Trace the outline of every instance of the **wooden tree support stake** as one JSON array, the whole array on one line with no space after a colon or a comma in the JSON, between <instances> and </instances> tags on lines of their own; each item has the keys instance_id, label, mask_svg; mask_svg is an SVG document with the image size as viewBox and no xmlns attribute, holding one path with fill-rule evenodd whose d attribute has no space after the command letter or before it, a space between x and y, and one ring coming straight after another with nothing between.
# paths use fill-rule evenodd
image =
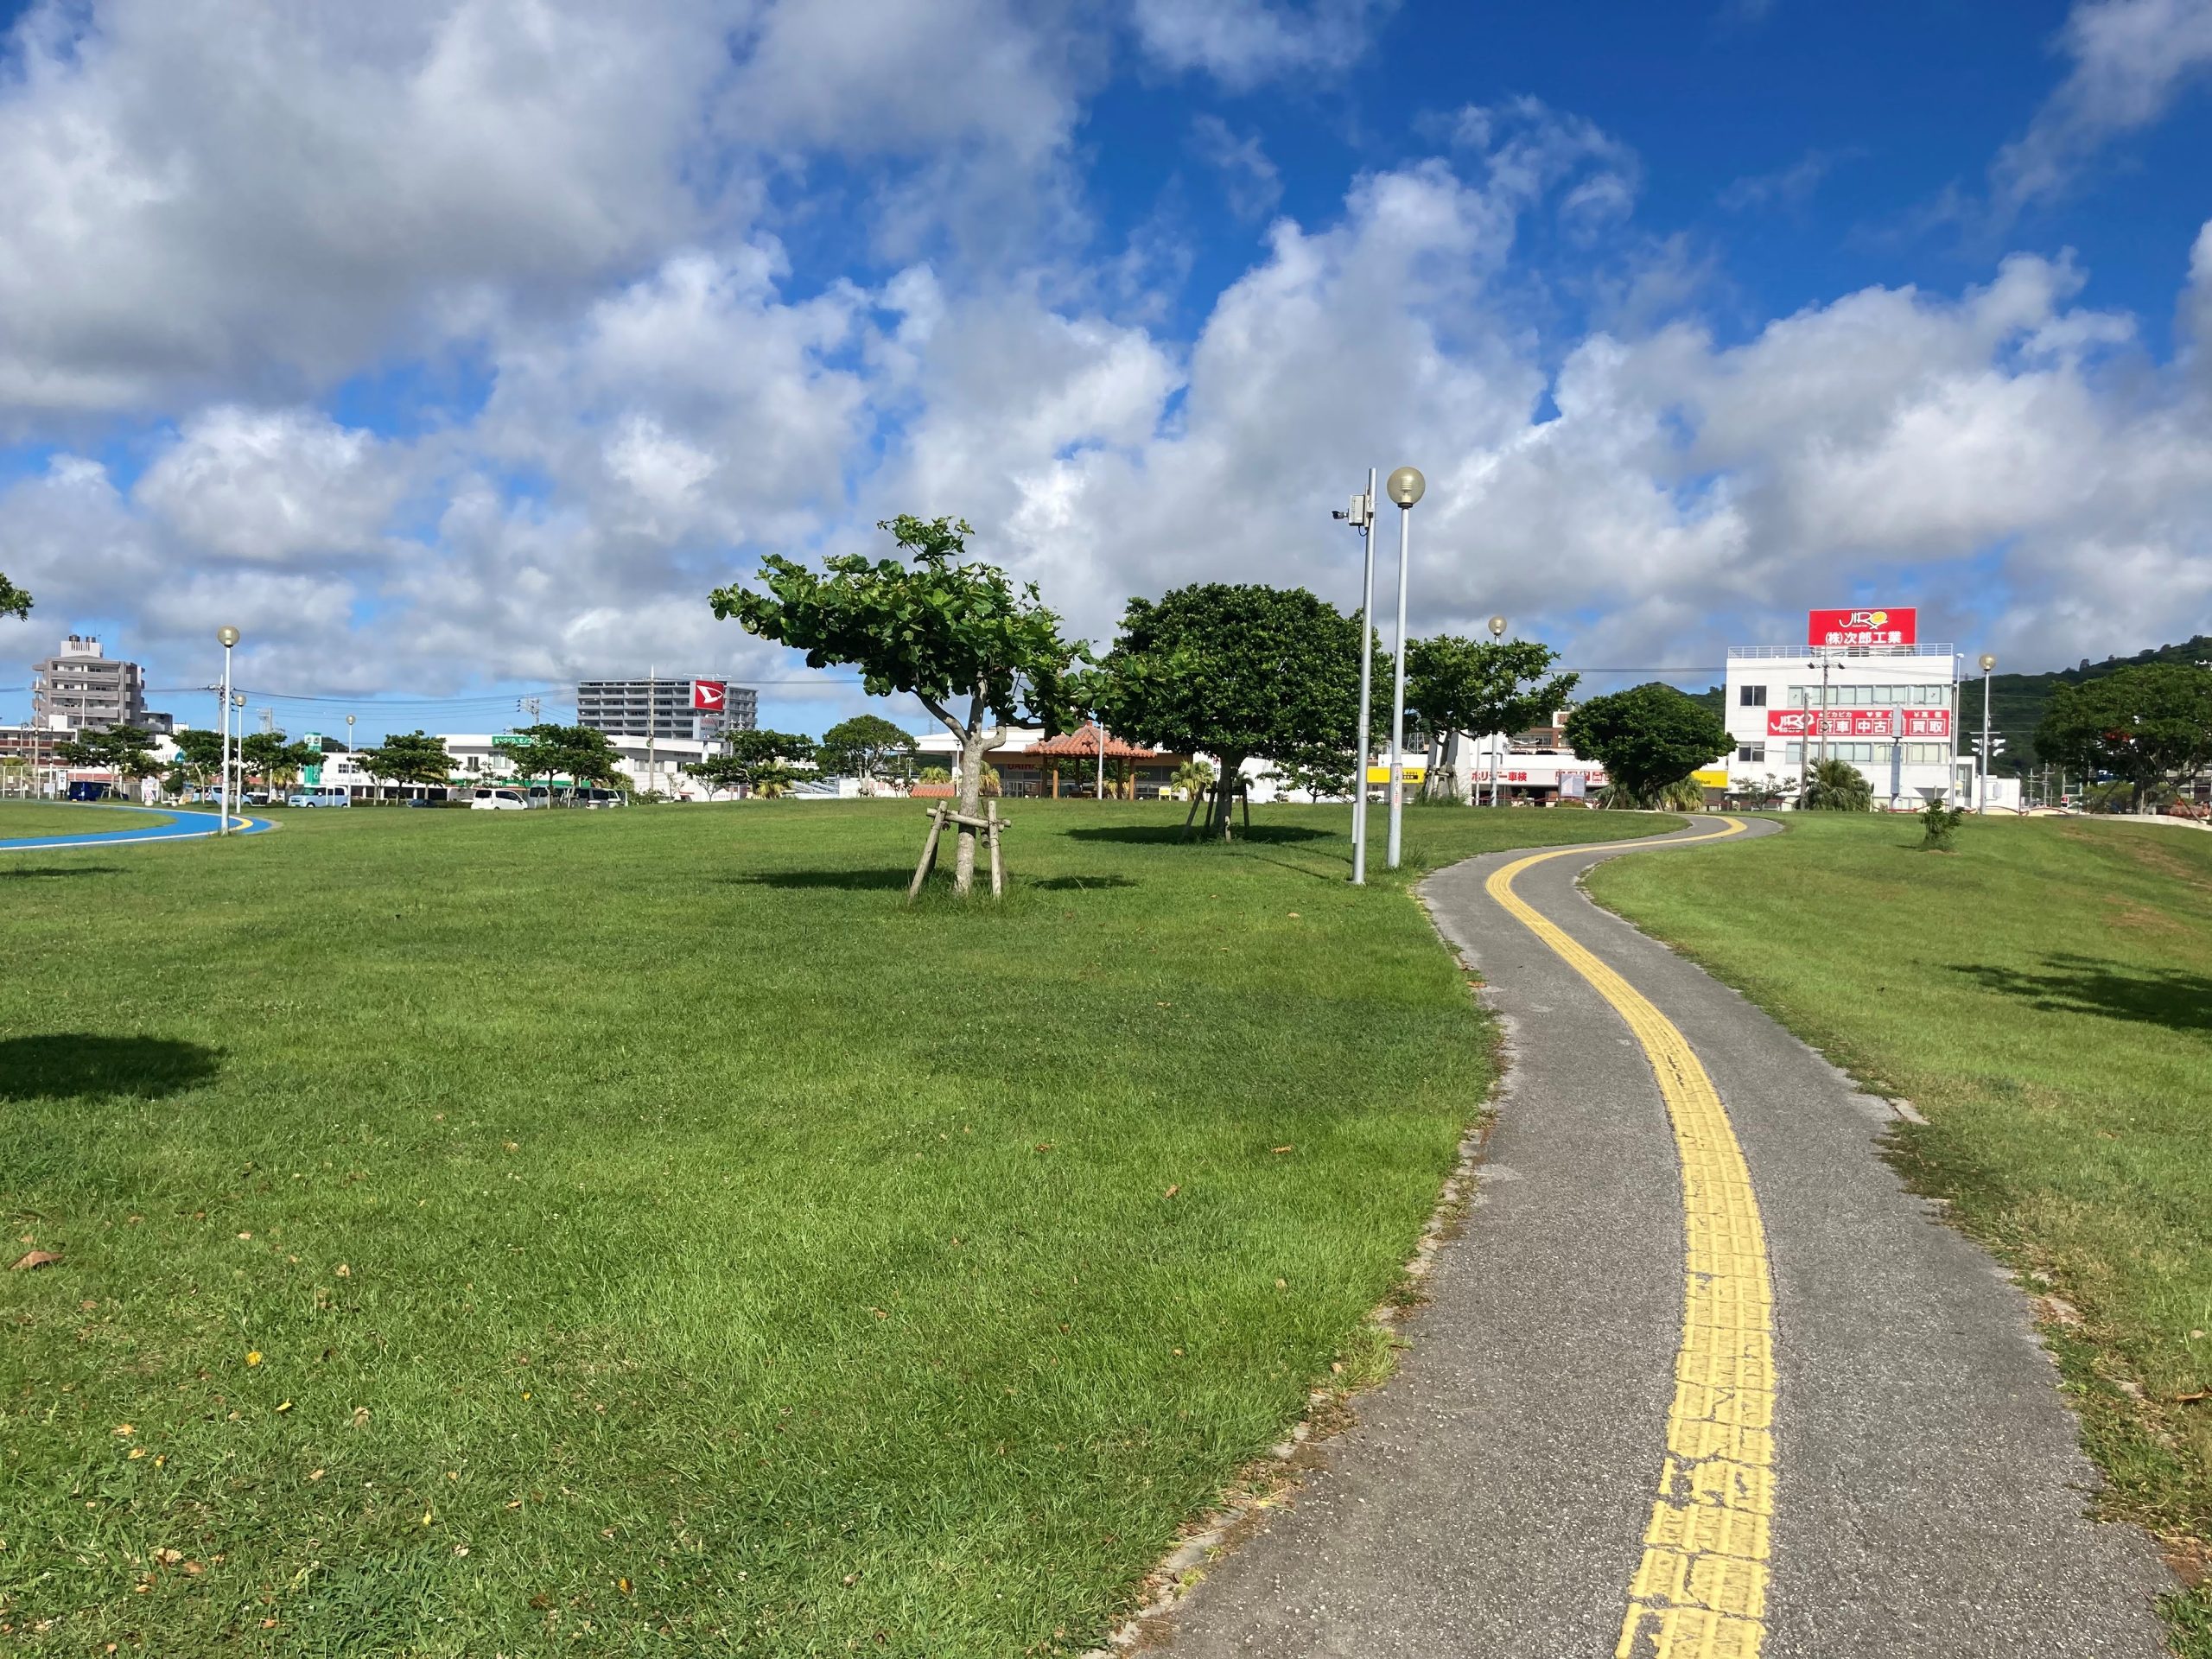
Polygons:
<instances>
[{"instance_id":1,"label":"wooden tree support stake","mask_svg":"<svg viewBox=\"0 0 2212 1659\"><path fill-rule=\"evenodd\" d=\"M927 813L931 823L923 851L907 896L910 904L917 899L935 863L941 835L950 810L940 807Z\"/></svg>"},{"instance_id":2,"label":"wooden tree support stake","mask_svg":"<svg viewBox=\"0 0 2212 1659\"><path fill-rule=\"evenodd\" d=\"M996 816L995 802L987 803L986 813L992 897L995 899L1002 898L1004 891L1004 875L1001 850L1001 822Z\"/></svg>"}]
</instances>

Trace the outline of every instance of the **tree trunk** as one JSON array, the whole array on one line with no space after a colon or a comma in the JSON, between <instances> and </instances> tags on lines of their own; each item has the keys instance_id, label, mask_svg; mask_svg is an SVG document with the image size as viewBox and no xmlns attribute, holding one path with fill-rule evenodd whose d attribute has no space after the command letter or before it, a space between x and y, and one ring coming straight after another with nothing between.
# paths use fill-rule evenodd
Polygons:
<instances>
[{"instance_id":1,"label":"tree trunk","mask_svg":"<svg viewBox=\"0 0 2212 1659\"><path fill-rule=\"evenodd\" d=\"M1447 781L1440 775L1440 760L1441 751L1440 734L1433 730L1427 734L1425 755L1424 777L1421 792L1422 799L1433 801L1445 798L1449 793Z\"/></svg>"},{"instance_id":2,"label":"tree trunk","mask_svg":"<svg viewBox=\"0 0 2212 1659\"><path fill-rule=\"evenodd\" d=\"M1220 757L1220 772L1217 783L1214 807L1215 822L1211 830L1224 842L1232 839L1232 811L1236 790L1242 780L1243 755L1224 755Z\"/></svg>"},{"instance_id":3,"label":"tree trunk","mask_svg":"<svg viewBox=\"0 0 2212 1659\"><path fill-rule=\"evenodd\" d=\"M1445 784L1442 798L1457 799L1458 764L1461 746L1462 733L1454 728L1446 734L1443 753L1442 767L1445 776Z\"/></svg>"},{"instance_id":4,"label":"tree trunk","mask_svg":"<svg viewBox=\"0 0 2212 1659\"><path fill-rule=\"evenodd\" d=\"M958 803L961 814L970 820L981 816L982 800L981 772L985 753L997 735L995 729L971 728L963 745L958 789ZM965 899L971 892L976 860L977 833L969 823L958 825L954 874L956 896Z\"/></svg>"}]
</instances>

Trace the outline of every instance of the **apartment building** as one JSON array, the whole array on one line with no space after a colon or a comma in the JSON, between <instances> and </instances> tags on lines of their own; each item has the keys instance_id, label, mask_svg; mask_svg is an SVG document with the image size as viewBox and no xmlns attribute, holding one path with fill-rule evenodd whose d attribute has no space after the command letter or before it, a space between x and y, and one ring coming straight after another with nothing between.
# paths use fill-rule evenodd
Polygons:
<instances>
[{"instance_id":1,"label":"apartment building","mask_svg":"<svg viewBox=\"0 0 2212 1659\"><path fill-rule=\"evenodd\" d=\"M701 677L649 677L645 678L580 680L576 697L578 724L613 735L631 735L696 741L713 741L728 731L754 729L757 720L758 694L754 690Z\"/></svg>"},{"instance_id":2,"label":"apartment building","mask_svg":"<svg viewBox=\"0 0 2212 1659\"><path fill-rule=\"evenodd\" d=\"M34 664L33 724L43 729L69 733L106 730L124 724L165 734L174 727L170 715L146 709L143 672L137 663L107 657L98 637L68 635L55 655Z\"/></svg>"}]
</instances>

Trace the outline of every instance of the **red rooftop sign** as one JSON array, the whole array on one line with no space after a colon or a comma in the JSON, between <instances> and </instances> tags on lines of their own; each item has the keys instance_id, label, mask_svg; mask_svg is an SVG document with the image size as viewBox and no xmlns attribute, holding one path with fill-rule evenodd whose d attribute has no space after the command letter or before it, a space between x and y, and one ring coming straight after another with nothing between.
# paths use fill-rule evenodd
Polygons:
<instances>
[{"instance_id":1,"label":"red rooftop sign","mask_svg":"<svg viewBox=\"0 0 2212 1659\"><path fill-rule=\"evenodd\" d=\"M1808 613L1808 645L1814 647L1907 645L1916 644L1916 609L1859 608L1855 609L1815 609Z\"/></svg>"},{"instance_id":2,"label":"red rooftop sign","mask_svg":"<svg viewBox=\"0 0 2212 1659\"><path fill-rule=\"evenodd\" d=\"M721 712L726 706L726 682L696 680L692 683L692 707L696 711Z\"/></svg>"}]
</instances>

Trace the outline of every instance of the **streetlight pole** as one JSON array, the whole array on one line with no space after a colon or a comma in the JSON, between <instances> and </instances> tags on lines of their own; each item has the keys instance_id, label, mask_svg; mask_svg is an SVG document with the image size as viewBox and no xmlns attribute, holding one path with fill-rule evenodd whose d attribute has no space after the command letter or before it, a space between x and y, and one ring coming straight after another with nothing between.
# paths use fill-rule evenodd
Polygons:
<instances>
[{"instance_id":1,"label":"streetlight pole","mask_svg":"<svg viewBox=\"0 0 2212 1659\"><path fill-rule=\"evenodd\" d=\"M1991 676L1997 661L1993 654L1983 653L1978 660L1983 673L1985 695L1980 746L1980 760L1977 780L1977 814L1986 816L1987 802L1987 783L1991 756Z\"/></svg>"},{"instance_id":2,"label":"streetlight pole","mask_svg":"<svg viewBox=\"0 0 2212 1659\"><path fill-rule=\"evenodd\" d=\"M1407 664L1407 614L1410 546L1410 512L1425 493L1425 479L1417 468L1404 466L1391 473L1385 491L1401 511L1401 545L1398 574L1397 611L1395 642L1392 749L1389 774L1389 823L1386 866L1393 870L1400 867L1404 788L1402 753Z\"/></svg>"},{"instance_id":3,"label":"streetlight pole","mask_svg":"<svg viewBox=\"0 0 2212 1659\"><path fill-rule=\"evenodd\" d=\"M231 763L232 652L241 636L238 628L226 625L218 630L217 637L224 650L221 700L222 774L219 794L219 835L229 834L232 799Z\"/></svg>"},{"instance_id":4,"label":"streetlight pole","mask_svg":"<svg viewBox=\"0 0 2212 1659\"><path fill-rule=\"evenodd\" d=\"M1367 766L1370 750L1375 559L1372 533L1376 473L1370 467L1366 493L1352 498L1349 510L1334 515L1350 524L1361 536L1363 556L1363 587L1359 617L1361 630L1361 667L1352 804L1352 836L1353 842L1351 885L1365 885L1367 803Z\"/></svg>"},{"instance_id":5,"label":"streetlight pole","mask_svg":"<svg viewBox=\"0 0 2212 1659\"><path fill-rule=\"evenodd\" d=\"M1491 734L1491 741L1492 764L1491 768L1490 804L1493 809L1499 804L1503 734ZM1507 619L1502 615L1493 615L1489 620L1488 626L1494 645L1501 644L1508 626Z\"/></svg>"}]
</instances>

